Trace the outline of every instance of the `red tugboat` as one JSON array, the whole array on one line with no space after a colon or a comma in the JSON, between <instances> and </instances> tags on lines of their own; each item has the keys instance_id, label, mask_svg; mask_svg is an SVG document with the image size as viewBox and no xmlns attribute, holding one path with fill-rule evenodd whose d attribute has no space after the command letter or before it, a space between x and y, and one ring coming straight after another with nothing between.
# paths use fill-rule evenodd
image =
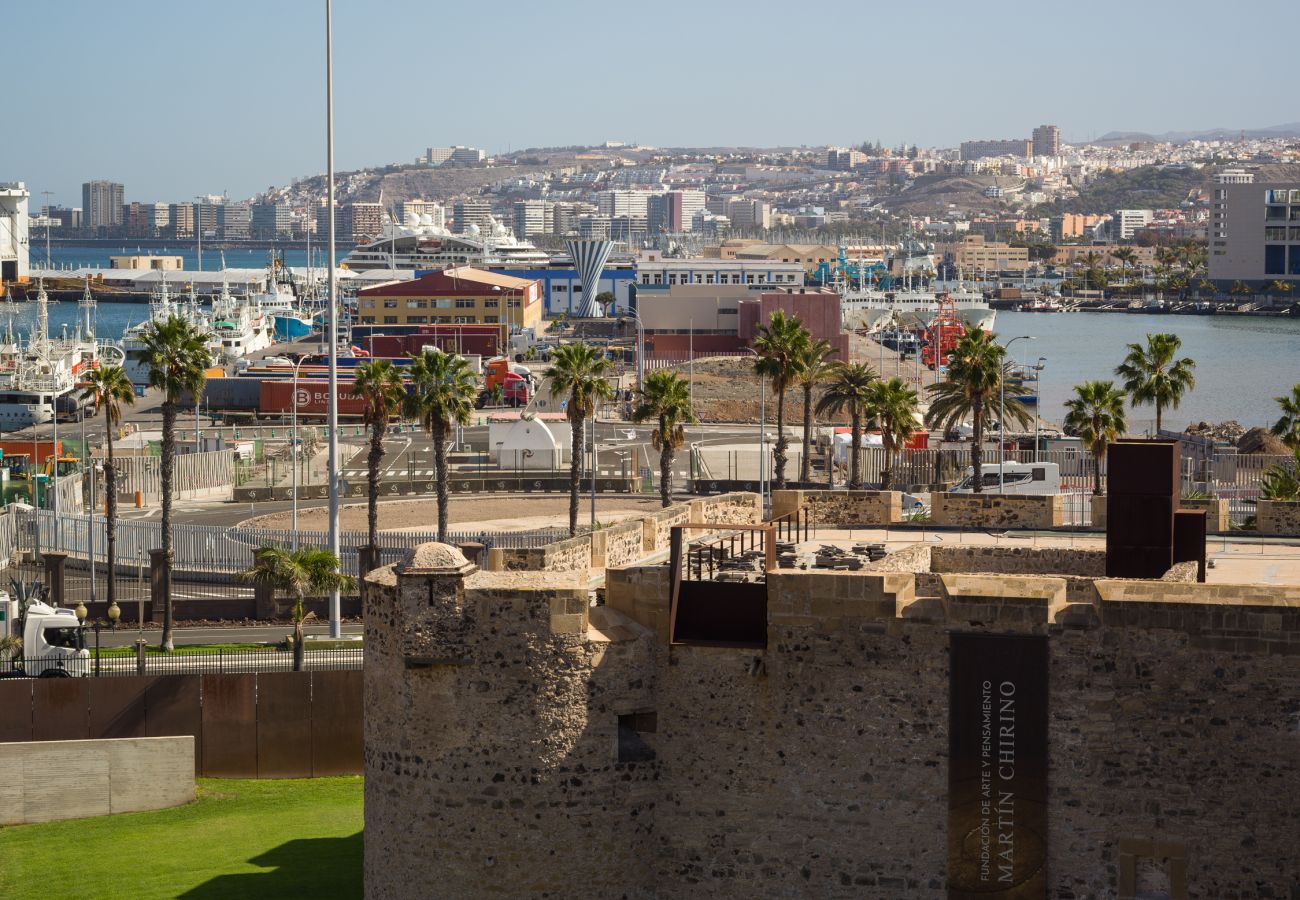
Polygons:
<instances>
[{"instance_id":1,"label":"red tugboat","mask_svg":"<svg viewBox=\"0 0 1300 900\"><path fill-rule=\"evenodd\" d=\"M945 292L938 300L939 311L922 333L924 344L922 351L922 362L931 370L946 365L949 354L966 333L966 329L956 313L955 305L949 294Z\"/></svg>"}]
</instances>

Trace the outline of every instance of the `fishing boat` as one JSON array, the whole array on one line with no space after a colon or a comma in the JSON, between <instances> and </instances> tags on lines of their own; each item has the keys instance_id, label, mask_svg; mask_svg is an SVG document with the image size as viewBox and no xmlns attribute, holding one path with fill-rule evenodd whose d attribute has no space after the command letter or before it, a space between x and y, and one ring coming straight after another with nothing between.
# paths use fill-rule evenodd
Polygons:
<instances>
[{"instance_id":1,"label":"fishing boat","mask_svg":"<svg viewBox=\"0 0 1300 900\"><path fill-rule=\"evenodd\" d=\"M223 280L220 294L213 299L210 327L218 342L218 355L223 362L231 362L254 352L269 348L274 342L274 327L271 319L252 298L232 295L229 290L228 283Z\"/></svg>"},{"instance_id":2,"label":"fishing boat","mask_svg":"<svg viewBox=\"0 0 1300 900\"><path fill-rule=\"evenodd\" d=\"M124 331L120 348L124 359L123 366L129 379L137 386L148 385L150 372L145 355L144 334L156 323L160 323L174 316L190 321L202 334L207 335L207 347L211 358L220 359L220 342L213 336L210 319L202 311L192 285L187 301L172 300L165 274L161 279L158 292L150 299L150 316L142 322L127 327Z\"/></svg>"},{"instance_id":3,"label":"fishing boat","mask_svg":"<svg viewBox=\"0 0 1300 900\"><path fill-rule=\"evenodd\" d=\"M297 287L293 282L277 277L281 269L278 260L268 270L264 290L253 297L259 309L272 320L274 339L281 341L295 341L306 337L317 329L317 311L306 308L297 292Z\"/></svg>"}]
</instances>

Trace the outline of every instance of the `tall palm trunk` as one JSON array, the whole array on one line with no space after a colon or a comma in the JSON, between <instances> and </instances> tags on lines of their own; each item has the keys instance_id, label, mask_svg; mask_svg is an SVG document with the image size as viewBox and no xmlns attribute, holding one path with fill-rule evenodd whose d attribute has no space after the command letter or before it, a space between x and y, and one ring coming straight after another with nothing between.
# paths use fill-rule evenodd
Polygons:
<instances>
[{"instance_id":1,"label":"tall palm trunk","mask_svg":"<svg viewBox=\"0 0 1300 900\"><path fill-rule=\"evenodd\" d=\"M1100 495L1103 493L1101 479L1101 455L1098 451L1098 447L1092 447L1093 457L1094 481L1094 495ZM1104 452L1104 447L1101 452Z\"/></svg>"},{"instance_id":2,"label":"tall palm trunk","mask_svg":"<svg viewBox=\"0 0 1300 900\"><path fill-rule=\"evenodd\" d=\"M982 393L975 393L972 402L973 428L972 432L971 459L973 486L973 493L983 493L982 474L982 450L984 401Z\"/></svg>"},{"instance_id":3,"label":"tall palm trunk","mask_svg":"<svg viewBox=\"0 0 1300 900\"><path fill-rule=\"evenodd\" d=\"M112 425L111 418L106 424L107 455L104 469L107 513L106 518L106 551L107 579L106 594L110 609L116 601L115 572L116 564L116 534L117 502ZM96 510L92 509L92 518Z\"/></svg>"},{"instance_id":4,"label":"tall palm trunk","mask_svg":"<svg viewBox=\"0 0 1300 900\"><path fill-rule=\"evenodd\" d=\"M177 409L174 402L168 398L162 405L163 427L160 465L162 494L161 531L161 541L166 570L163 588L163 632L160 646L163 651L170 652L173 648L172 569L173 556L171 523L172 507L172 494L175 452L175 428Z\"/></svg>"},{"instance_id":5,"label":"tall palm trunk","mask_svg":"<svg viewBox=\"0 0 1300 900\"><path fill-rule=\"evenodd\" d=\"M777 417L777 439L774 454L774 462L775 474L774 485L775 489L785 489L785 475L787 440L784 428L784 406L786 390L783 384L778 392Z\"/></svg>"},{"instance_id":6,"label":"tall palm trunk","mask_svg":"<svg viewBox=\"0 0 1300 900\"><path fill-rule=\"evenodd\" d=\"M293 621L294 629L293 664L293 671L297 672L302 671L304 661L305 649L304 644L305 638L303 625L305 617L303 606L303 595L299 592L294 609Z\"/></svg>"},{"instance_id":7,"label":"tall palm trunk","mask_svg":"<svg viewBox=\"0 0 1300 900\"><path fill-rule=\"evenodd\" d=\"M1155 437L1158 438L1162 429L1162 415L1163 407L1161 403L1157 402L1155 405L1156 416L1155 429Z\"/></svg>"},{"instance_id":8,"label":"tall palm trunk","mask_svg":"<svg viewBox=\"0 0 1300 900\"><path fill-rule=\"evenodd\" d=\"M367 459L368 506L367 510L368 542L369 548L376 548L378 537L378 515L379 469L384 454L383 445L383 431L381 427L372 425L371 444Z\"/></svg>"},{"instance_id":9,"label":"tall palm trunk","mask_svg":"<svg viewBox=\"0 0 1300 900\"><path fill-rule=\"evenodd\" d=\"M437 478L438 541L445 543L448 523L449 494L447 480L446 424L439 418L435 417L429 425L434 446L435 469Z\"/></svg>"},{"instance_id":10,"label":"tall palm trunk","mask_svg":"<svg viewBox=\"0 0 1300 900\"><path fill-rule=\"evenodd\" d=\"M800 466L800 481L806 485L810 479L810 462L811 436L813 424L813 406L812 401L813 385L807 383L803 388L804 399L803 422L802 455Z\"/></svg>"},{"instance_id":11,"label":"tall palm trunk","mask_svg":"<svg viewBox=\"0 0 1300 900\"><path fill-rule=\"evenodd\" d=\"M861 477L860 445L862 430L862 422L860 413L855 407L851 414L851 444L849 449L850 455L850 476L848 490L860 490L862 486Z\"/></svg>"},{"instance_id":12,"label":"tall palm trunk","mask_svg":"<svg viewBox=\"0 0 1300 900\"><path fill-rule=\"evenodd\" d=\"M881 491L890 491L892 482L892 470L895 457L895 450L891 442L886 440L883 447L885 461L884 466L881 471ZM884 430L888 430L890 423L886 422Z\"/></svg>"},{"instance_id":13,"label":"tall palm trunk","mask_svg":"<svg viewBox=\"0 0 1300 900\"><path fill-rule=\"evenodd\" d=\"M572 447L571 452L570 481L569 530L571 536L576 534L578 510L578 498L583 459L584 435L584 417L579 413L571 418ZM571 398L570 403L574 402Z\"/></svg>"},{"instance_id":14,"label":"tall palm trunk","mask_svg":"<svg viewBox=\"0 0 1300 900\"><path fill-rule=\"evenodd\" d=\"M659 432L661 444L660 449L660 478L661 484L660 489L662 506L666 508L671 505L671 490L673 450L669 436L668 424L665 417L661 416L659 422Z\"/></svg>"}]
</instances>

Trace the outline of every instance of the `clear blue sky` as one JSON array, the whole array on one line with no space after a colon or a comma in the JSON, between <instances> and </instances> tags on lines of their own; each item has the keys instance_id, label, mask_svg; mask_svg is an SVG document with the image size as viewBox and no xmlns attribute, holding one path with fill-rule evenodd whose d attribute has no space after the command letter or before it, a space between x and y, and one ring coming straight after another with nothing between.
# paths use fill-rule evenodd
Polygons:
<instances>
[{"instance_id":1,"label":"clear blue sky","mask_svg":"<svg viewBox=\"0 0 1300 900\"><path fill-rule=\"evenodd\" d=\"M962 139L1025 136L1036 123L1059 123L1067 139L1087 139L1115 129L1153 132L1269 126L1300 119L1286 80L1300 23L1300 4L1286 0L1240 0L1227 6L1198 0L1098 0L1090 3L908 2L658 0L642 3L397 0L335 0L336 153L339 170L412 159L427 145L466 144L490 151L624 139L665 146L819 144L873 140L954 146ZM0 141L0 178L55 192L54 203L80 205L80 183L96 177L122 181L128 200L174 200L222 190L237 198L324 169L323 0L66 0L38 3L13 0L2 15L10 46L26 51L5 61L11 106Z\"/></svg>"}]
</instances>

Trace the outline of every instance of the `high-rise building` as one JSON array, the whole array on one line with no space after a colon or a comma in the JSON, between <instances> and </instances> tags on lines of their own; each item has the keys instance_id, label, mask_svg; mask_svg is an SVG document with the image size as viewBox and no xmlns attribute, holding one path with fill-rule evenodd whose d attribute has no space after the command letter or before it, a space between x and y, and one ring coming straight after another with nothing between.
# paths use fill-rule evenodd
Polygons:
<instances>
[{"instance_id":1,"label":"high-rise building","mask_svg":"<svg viewBox=\"0 0 1300 900\"><path fill-rule=\"evenodd\" d=\"M412 216L419 217L422 224L427 224L441 229L446 227L445 209L439 202L424 200L410 200L404 202L402 208L404 221L409 221ZM424 221L424 216L428 216L428 222Z\"/></svg>"},{"instance_id":2,"label":"high-rise building","mask_svg":"<svg viewBox=\"0 0 1300 900\"><path fill-rule=\"evenodd\" d=\"M610 239L611 221L609 216L602 214L584 215L578 219L578 235L584 239Z\"/></svg>"},{"instance_id":3,"label":"high-rise building","mask_svg":"<svg viewBox=\"0 0 1300 900\"><path fill-rule=\"evenodd\" d=\"M83 183L82 190L83 198L84 224L92 228L112 228L122 225L122 211L124 195L124 188L122 184L104 180L96 180Z\"/></svg>"},{"instance_id":4,"label":"high-rise building","mask_svg":"<svg viewBox=\"0 0 1300 900\"><path fill-rule=\"evenodd\" d=\"M82 209L53 206L48 209L48 216L57 223L59 227L65 230L82 228Z\"/></svg>"},{"instance_id":5,"label":"high-rise building","mask_svg":"<svg viewBox=\"0 0 1300 900\"><path fill-rule=\"evenodd\" d=\"M1032 151L1034 157L1052 157L1060 155L1060 132L1058 127L1054 125L1040 125L1032 131Z\"/></svg>"},{"instance_id":6,"label":"high-rise building","mask_svg":"<svg viewBox=\"0 0 1300 900\"><path fill-rule=\"evenodd\" d=\"M416 161L428 165L437 166L446 164L456 166L474 166L482 164L485 158L485 152L479 149L457 145L450 147L431 147L427 148L425 155Z\"/></svg>"},{"instance_id":7,"label":"high-rise building","mask_svg":"<svg viewBox=\"0 0 1300 900\"><path fill-rule=\"evenodd\" d=\"M272 240L278 237L291 234L293 229L293 218L292 211L288 204L269 202L252 204L250 230L252 237L264 240Z\"/></svg>"},{"instance_id":8,"label":"high-rise building","mask_svg":"<svg viewBox=\"0 0 1300 900\"><path fill-rule=\"evenodd\" d=\"M489 201L478 199L457 200L453 205L454 231L458 233L466 233L473 226L477 226L479 230L485 232L489 230L491 225L491 205Z\"/></svg>"},{"instance_id":9,"label":"high-rise building","mask_svg":"<svg viewBox=\"0 0 1300 900\"><path fill-rule=\"evenodd\" d=\"M860 150L832 147L827 149L825 165L827 169L843 171L852 170L863 164L867 158Z\"/></svg>"},{"instance_id":10,"label":"high-rise building","mask_svg":"<svg viewBox=\"0 0 1300 900\"><path fill-rule=\"evenodd\" d=\"M1151 223L1154 217L1154 211L1149 209L1126 209L1114 211L1108 229L1112 240L1130 240L1136 231Z\"/></svg>"},{"instance_id":11,"label":"high-rise building","mask_svg":"<svg viewBox=\"0 0 1300 900\"><path fill-rule=\"evenodd\" d=\"M1033 143L1029 140L1021 139L1011 140L979 140L962 142L960 146L960 155L962 160L975 160L988 157L1007 156L1027 158L1033 154Z\"/></svg>"},{"instance_id":12,"label":"high-rise building","mask_svg":"<svg viewBox=\"0 0 1300 900\"><path fill-rule=\"evenodd\" d=\"M343 205L336 205L334 218L336 239L354 241L378 235L382 228L382 205L376 202L357 202ZM326 207L322 205L316 209L316 234L322 236L326 235L329 221Z\"/></svg>"},{"instance_id":13,"label":"high-rise building","mask_svg":"<svg viewBox=\"0 0 1300 900\"><path fill-rule=\"evenodd\" d=\"M681 233L691 231L695 214L706 209L706 197L703 191L693 190L673 190L660 195L654 195L648 205L647 220L649 230L652 235Z\"/></svg>"},{"instance_id":14,"label":"high-rise building","mask_svg":"<svg viewBox=\"0 0 1300 900\"><path fill-rule=\"evenodd\" d=\"M1230 181L1215 183L1213 190L1208 250L1208 277L1222 290L1241 280L1258 290L1277 279L1294 283L1300 276L1300 181L1280 182L1240 182L1235 177Z\"/></svg>"},{"instance_id":15,"label":"high-rise building","mask_svg":"<svg viewBox=\"0 0 1300 900\"><path fill-rule=\"evenodd\" d=\"M29 276L29 194L23 182L0 183L0 282L15 281Z\"/></svg>"},{"instance_id":16,"label":"high-rise building","mask_svg":"<svg viewBox=\"0 0 1300 900\"><path fill-rule=\"evenodd\" d=\"M220 238L224 240L245 240L250 237L251 223L251 212L249 204L241 202L220 204L216 208L216 222Z\"/></svg>"},{"instance_id":17,"label":"high-rise building","mask_svg":"<svg viewBox=\"0 0 1300 900\"><path fill-rule=\"evenodd\" d=\"M124 205L122 217L126 235L130 237L145 238L153 236L150 220L149 212L145 207L153 205L137 202Z\"/></svg>"},{"instance_id":18,"label":"high-rise building","mask_svg":"<svg viewBox=\"0 0 1300 900\"><path fill-rule=\"evenodd\" d=\"M722 213L726 215L734 228L767 229L771 228L771 205L766 201L743 198L736 198L727 201Z\"/></svg>"},{"instance_id":19,"label":"high-rise building","mask_svg":"<svg viewBox=\"0 0 1300 900\"><path fill-rule=\"evenodd\" d=\"M522 239L532 236L553 233L554 216L552 203L541 200L524 200L515 202L513 209L513 230L516 236Z\"/></svg>"},{"instance_id":20,"label":"high-rise building","mask_svg":"<svg viewBox=\"0 0 1300 900\"><path fill-rule=\"evenodd\" d=\"M646 216L648 212L648 204L654 195L647 191L637 190L606 190L598 193L596 197L598 210L600 214L610 217L627 216Z\"/></svg>"},{"instance_id":21,"label":"high-rise building","mask_svg":"<svg viewBox=\"0 0 1300 900\"><path fill-rule=\"evenodd\" d=\"M216 238L218 234L218 209L221 204L208 200L195 203L195 214L196 228L201 231L203 239Z\"/></svg>"},{"instance_id":22,"label":"high-rise building","mask_svg":"<svg viewBox=\"0 0 1300 900\"><path fill-rule=\"evenodd\" d=\"M190 239L194 237L195 207L190 203L181 203L179 204L170 204L168 210L169 221L168 228L168 235L175 239Z\"/></svg>"}]
</instances>

